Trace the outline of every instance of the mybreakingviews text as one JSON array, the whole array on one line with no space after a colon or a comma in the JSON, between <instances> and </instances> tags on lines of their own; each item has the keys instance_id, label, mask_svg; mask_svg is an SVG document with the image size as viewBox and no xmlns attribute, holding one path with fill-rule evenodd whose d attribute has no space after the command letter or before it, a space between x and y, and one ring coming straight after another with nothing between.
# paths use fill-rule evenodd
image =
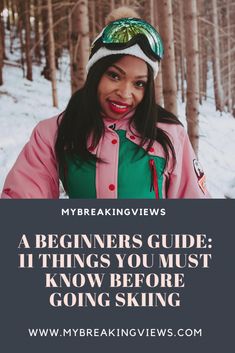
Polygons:
<instances>
[{"instance_id":1,"label":"mybreakingviews text","mask_svg":"<svg viewBox=\"0 0 235 353\"><path fill-rule=\"evenodd\" d=\"M204 329L200 328L180 328L176 329L170 328L28 328L28 333L29 337L37 337L44 338L48 337L59 338L66 338L70 337L85 338L89 337L93 338L112 337L121 338L130 337L159 338L170 337L174 338L175 337L202 337Z\"/></svg>"}]
</instances>

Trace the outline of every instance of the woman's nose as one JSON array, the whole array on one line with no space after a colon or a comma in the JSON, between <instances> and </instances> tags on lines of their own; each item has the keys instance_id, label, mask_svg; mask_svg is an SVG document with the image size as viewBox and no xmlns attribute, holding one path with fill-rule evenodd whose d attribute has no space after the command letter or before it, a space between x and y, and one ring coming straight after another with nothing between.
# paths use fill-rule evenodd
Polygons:
<instances>
[{"instance_id":1,"label":"woman's nose","mask_svg":"<svg viewBox=\"0 0 235 353\"><path fill-rule=\"evenodd\" d=\"M132 96L132 92L131 85L129 83L125 82L126 83L121 83L119 86L118 91L118 95L121 97L126 99L131 97Z\"/></svg>"}]
</instances>

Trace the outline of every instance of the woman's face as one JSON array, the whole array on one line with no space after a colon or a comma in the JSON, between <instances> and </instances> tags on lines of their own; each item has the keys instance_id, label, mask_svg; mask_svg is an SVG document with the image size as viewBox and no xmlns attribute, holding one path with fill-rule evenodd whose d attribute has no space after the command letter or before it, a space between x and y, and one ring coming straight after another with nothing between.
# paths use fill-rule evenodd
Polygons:
<instances>
[{"instance_id":1,"label":"woman's face","mask_svg":"<svg viewBox=\"0 0 235 353\"><path fill-rule=\"evenodd\" d=\"M98 97L102 112L111 119L120 119L129 112L137 107L144 97L146 84L148 79L148 71L147 64L142 60L133 56L126 55L109 67L103 75L98 86Z\"/></svg>"}]
</instances>

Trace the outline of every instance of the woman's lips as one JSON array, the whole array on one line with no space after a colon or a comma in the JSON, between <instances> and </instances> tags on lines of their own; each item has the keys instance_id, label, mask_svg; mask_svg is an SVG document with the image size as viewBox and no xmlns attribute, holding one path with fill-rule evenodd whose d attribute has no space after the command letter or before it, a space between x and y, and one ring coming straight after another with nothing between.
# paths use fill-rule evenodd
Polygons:
<instances>
[{"instance_id":1,"label":"woman's lips","mask_svg":"<svg viewBox=\"0 0 235 353\"><path fill-rule=\"evenodd\" d=\"M114 101L108 100L108 104L110 109L111 110L116 113L121 114L125 113L129 110L131 106L121 102Z\"/></svg>"}]
</instances>

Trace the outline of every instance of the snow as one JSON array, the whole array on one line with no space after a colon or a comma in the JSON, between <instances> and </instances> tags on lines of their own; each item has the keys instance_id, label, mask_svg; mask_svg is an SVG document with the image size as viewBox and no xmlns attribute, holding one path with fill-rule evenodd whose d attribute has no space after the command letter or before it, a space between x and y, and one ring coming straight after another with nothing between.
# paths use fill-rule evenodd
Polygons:
<instances>
[{"instance_id":1,"label":"snow","mask_svg":"<svg viewBox=\"0 0 235 353\"><path fill-rule=\"evenodd\" d=\"M213 198L235 198L235 119L228 113L221 113L215 110L214 102L209 100L210 101L204 101L202 106L200 106L199 125L199 160L203 167L207 178L207 186L210 193ZM186 127L185 108L185 104L179 103L179 108L178 112L185 127Z\"/></svg>"},{"instance_id":2,"label":"snow","mask_svg":"<svg viewBox=\"0 0 235 353\"><path fill-rule=\"evenodd\" d=\"M51 83L41 76L42 67L33 65L33 81L31 82L22 77L22 72L21 68L5 64L3 73L4 85L0 86L0 190L2 190L3 184L6 176L24 145L29 138L33 128L41 120L56 115L65 109L71 94L69 68L66 55L61 60L61 68L58 74L57 84L59 105L58 109L52 107L51 87ZM216 112L213 99L210 98L200 106L200 129L199 152L199 159L204 168L207 178L207 186L213 198L235 198L235 119L229 114ZM178 107L178 112L181 119L185 126L185 104L179 102ZM9 60L17 60L17 54L9 55ZM209 97L213 96L212 87L212 83L209 87Z\"/></svg>"}]
</instances>

